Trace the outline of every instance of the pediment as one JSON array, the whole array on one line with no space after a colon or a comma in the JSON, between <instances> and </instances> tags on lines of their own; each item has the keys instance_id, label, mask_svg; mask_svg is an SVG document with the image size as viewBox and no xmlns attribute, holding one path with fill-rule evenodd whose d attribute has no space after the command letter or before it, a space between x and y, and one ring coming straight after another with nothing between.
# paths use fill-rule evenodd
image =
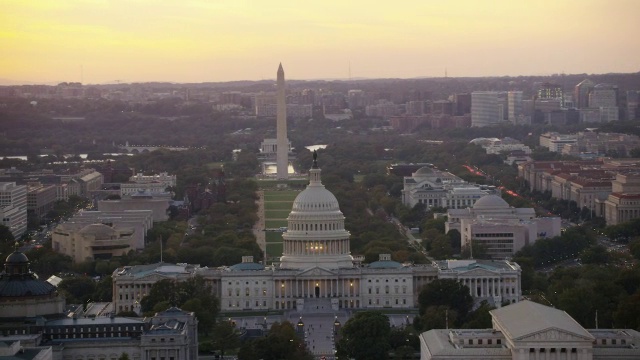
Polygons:
<instances>
[{"instance_id":1,"label":"pediment","mask_svg":"<svg viewBox=\"0 0 640 360\"><path fill-rule=\"evenodd\" d=\"M315 267L313 268L307 269L303 271L298 274L298 277L308 277L327 276L333 276L337 275L336 273L327 269L319 267Z\"/></svg>"},{"instance_id":2,"label":"pediment","mask_svg":"<svg viewBox=\"0 0 640 360\"><path fill-rule=\"evenodd\" d=\"M153 273L140 277L137 279L135 280L141 281L139 280L150 281L158 281L166 279L172 279L172 277L167 276L157 273Z\"/></svg>"},{"instance_id":3,"label":"pediment","mask_svg":"<svg viewBox=\"0 0 640 360\"><path fill-rule=\"evenodd\" d=\"M573 341L578 342L589 341L594 340L581 334L576 334L568 331L555 328L550 328L522 336L514 339L518 341L535 342Z\"/></svg>"},{"instance_id":4,"label":"pediment","mask_svg":"<svg viewBox=\"0 0 640 360\"><path fill-rule=\"evenodd\" d=\"M474 269L466 271L460 271L458 274L459 277L475 277L490 276L495 277L497 274L494 272L489 270L477 268L478 269Z\"/></svg>"}]
</instances>

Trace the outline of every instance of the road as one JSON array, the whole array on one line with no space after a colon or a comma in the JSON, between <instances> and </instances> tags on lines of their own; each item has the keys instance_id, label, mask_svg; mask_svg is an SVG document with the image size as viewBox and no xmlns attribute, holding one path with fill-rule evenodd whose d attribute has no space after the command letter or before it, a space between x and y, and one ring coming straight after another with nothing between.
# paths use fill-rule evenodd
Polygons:
<instances>
[{"instance_id":1,"label":"road","mask_svg":"<svg viewBox=\"0 0 640 360\"><path fill-rule=\"evenodd\" d=\"M403 225L400 220L392 216L389 221L393 223L397 227L399 232L407 237L407 240L410 246L417 251L425 256L431 263L435 260L429 256L425 248L422 246L420 238L416 238L409 228Z\"/></svg>"}]
</instances>

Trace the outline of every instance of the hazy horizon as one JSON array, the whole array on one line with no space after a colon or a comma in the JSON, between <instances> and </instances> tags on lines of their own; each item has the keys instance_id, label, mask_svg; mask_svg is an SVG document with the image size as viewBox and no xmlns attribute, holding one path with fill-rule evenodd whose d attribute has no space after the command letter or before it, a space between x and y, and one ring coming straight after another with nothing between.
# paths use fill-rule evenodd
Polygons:
<instances>
[{"instance_id":1,"label":"hazy horizon","mask_svg":"<svg viewBox=\"0 0 640 360\"><path fill-rule=\"evenodd\" d=\"M34 83L81 82L87 84L150 82L189 83L274 80L278 64L282 62L288 80L329 80L444 77L445 73L450 77L545 76L562 73L573 74L635 73L640 71L640 43L632 35L640 32L640 23L636 19L640 2L632 0L542 1L523 3L504 0L481 2L470 0L438 1L404 1L386 4L375 4L365 1L301 3L283 0L258 3L237 0L232 2L199 0L167 1L139 0L83 0L27 1L6 0L0 19L0 47L5 55L0 61L0 80L4 83Z\"/></svg>"}]
</instances>

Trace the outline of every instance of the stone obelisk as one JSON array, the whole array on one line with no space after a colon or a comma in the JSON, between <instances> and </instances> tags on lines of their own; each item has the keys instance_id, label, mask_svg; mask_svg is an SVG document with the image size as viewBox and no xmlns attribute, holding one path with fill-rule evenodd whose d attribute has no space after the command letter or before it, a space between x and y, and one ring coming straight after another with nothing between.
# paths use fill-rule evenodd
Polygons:
<instances>
[{"instance_id":1,"label":"stone obelisk","mask_svg":"<svg viewBox=\"0 0 640 360\"><path fill-rule=\"evenodd\" d=\"M288 156L289 148L287 134L286 100L285 89L285 79L282 64L280 64L277 73L277 151L276 155L277 161L277 179L288 179Z\"/></svg>"}]
</instances>

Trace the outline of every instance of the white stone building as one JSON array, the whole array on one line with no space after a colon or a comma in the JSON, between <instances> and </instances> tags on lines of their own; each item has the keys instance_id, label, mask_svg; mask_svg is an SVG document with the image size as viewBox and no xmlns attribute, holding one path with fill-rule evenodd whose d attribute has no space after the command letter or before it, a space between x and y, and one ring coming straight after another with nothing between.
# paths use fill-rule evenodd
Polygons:
<instances>
[{"instance_id":1,"label":"white stone building","mask_svg":"<svg viewBox=\"0 0 640 360\"><path fill-rule=\"evenodd\" d=\"M539 142L540 146L547 148L550 152L561 152L563 148L567 145L572 145L577 144L578 140L578 135L574 134L561 134L553 132L541 134L539 138Z\"/></svg>"},{"instance_id":2,"label":"white stone building","mask_svg":"<svg viewBox=\"0 0 640 360\"><path fill-rule=\"evenodd\" d=\"M615 360L640 358L640 332L630 329L585 329L566 312L526 300L514 304L490 311L493 325L492 329L435 329L420 334L421 360L476 360L480 359L507 360Z\"/></svg>"},{"instance_id":3,"label":"white stone building","mask_svg":"<svg viewBox=\"0 0 640 360\"><path fill-rule=\"evenodd\" d=\"M509 257L526 245L533 243L539 238L560 236L561 226L561 221L559 217L536 218L534 208L512 208L500 197L496 195L487 195L476 202L472 207L464 209L450 209L447 213L448 219L445 225L445 232L455 229L461 233L461 243L463 247L469 247L474 243L483 246L487 254L497 259L501 259Z\"/></svg>"},{"instance_id":4,"label":"white stone building","mask_svg":"<svg viewBox=\"0 0 640 360\"><path fill-rule=\"evenodd\" d=\"M441 207L457 209L472 206L477 200L486 195L493 194L500 194L500 190L494 186L471 184L448 172L426 166L419 169L409 177L404 177L404 184L402 192L402 198L403 204L411 208L420 203L425 204L426 208Z\"/></svg>"}]
</instances>

